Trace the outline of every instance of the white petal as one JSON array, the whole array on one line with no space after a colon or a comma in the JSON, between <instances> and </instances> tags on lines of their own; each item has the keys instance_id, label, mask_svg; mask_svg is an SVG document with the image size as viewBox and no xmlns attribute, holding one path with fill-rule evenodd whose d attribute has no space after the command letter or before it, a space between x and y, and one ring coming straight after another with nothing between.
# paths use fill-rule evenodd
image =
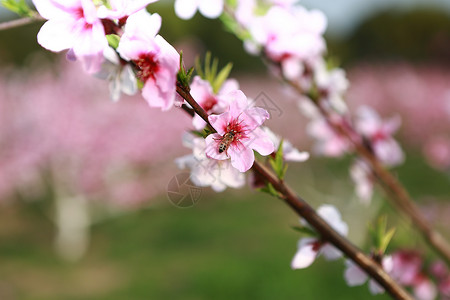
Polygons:
<instances>
[{"instance_id":1,"label":"white petal","mask_svg":"<svg viewBox=\"0 0 450 300\"><path fill-rule=\"evenodd\" d=\"M343 236L346 236L348 232L348 227L346 223L342 221L340 213L337 209L337 208L331 205L322 205L317 209L317 213L332 227Z\"/></svg>"},{"instance_id":2,"label":"white petal","mask_svg":"<svg viewBox=\"0 0 450 300\"><path fill-rule=\"evenodd\" d=\"M347 267L344 273L344 277L346 281L349 286L356 286L364 284L367 280L368 277L366 273L356 265L356 264L349 260L346 260L346 263Z\"/></svg>"},{"instance_id":3,"label":"white petal","mask_svg":"<svg viewBox=\"0 0 450 300\"><path fill-rule=\"evenodd\" d=\"M200 4L199 9L202 15L208 18L209 18L213 19L218 17L222 14L223 10L223 0L202 0Z\"/></svg>"},{"instance_id":4,"label":"white petal","mask_svg":"<svg viewBox=\"0 0 450 300\"><path fill-rule=\"evenodd\" d=\"M305 268L311 265L314 261L317 256L317 251L315 251L312 243L311 242L316 240L314 239L305 238L300 240L298 249L291 263L291 267L294 269L300 269Z\"/></svg>"},{"instance_id":5,"label":"white petal","mask_svg":"<svg viewBox=\"0 0 450 300\"><path fill-rule=\"evenodd\" d=\"M176 0L175 3L175 12L178 17L185 20L190 19L194 16L196 11L197 11L199 5L197 0Z\"/></svg>"},{"instance_id":6,"label":"white petal","mask_svg":"<svg viewBox=\"0 0 450 300\"><path fill-rule=\"evenodd\" d=\"M377 281L371 279L370 281L369 279L369 291L374 295L384 293L384 288L376 282Z\"/></svg>"}]
</instances>

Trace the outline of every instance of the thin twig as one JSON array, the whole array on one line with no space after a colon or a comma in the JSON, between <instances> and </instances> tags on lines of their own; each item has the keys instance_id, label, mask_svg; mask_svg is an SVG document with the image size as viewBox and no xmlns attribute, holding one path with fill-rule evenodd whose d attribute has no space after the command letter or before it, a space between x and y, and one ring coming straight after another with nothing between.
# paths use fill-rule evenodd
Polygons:
<instances>
[{"instance_id":1,"label":"thin twig","mask_svg":"<svg viewBox=\"0 0 450 300\"><path fill-rule=\"evenodd\" d=\"M412 225L419 231L431 247L435 250L437 254L445 260L448 265L450 265L450 245L446 239L438 232L433 227L417 207L405 188L400 182L391 172L387 170L371 150L363 143L363 139L357 131L349 124L344 125L339 122L331 122L330 117L326 110L321 107L318 101L312 101L318 108L321 114L333 130L338 134L342 136L352 144L356 153L370 164L372 170L379 184L389 196L388 198L394 206L408 218L412 221ZM304 94L304 92L298 84L283 77L284 80L300 94Z\"/></svg>"},{"instance_id":2,"label":"thin twig","mask_svg":"<svg viewBox=\"0 0 450 300\"><path fill-rule=\"evenodd\" d=\"M323 220L307 202L295 194L291 188L283 181L279 179L263 165L255 161L252 169L261 176L279 192L284 202L294 210L297 214L305 219L321 236L325 240L332 244L343 252L348 257L353 261L371 277L384 287L389 294L396 299L413 299L406 291L387 274L379 264L365 254L344 237L338 233ZM208 119L208 115L185 88L181 85L177 85L177 93L186 100L200 117L206 122L213 132L216 132L209 123Z\"/></svg>"},{"instance_id":3,"label":"thin twig","mask_svg":"<svg viewBox=\"0 0 450 300\"><path fill-rule=\"evenodd\" d=\"M30 24L37 21L41 21L45 20L45 19L39 16L34 16L32 17L27 17L13 20L0 23L0 31L14 28L29 24Z\"/></svg>"}]
</instances>

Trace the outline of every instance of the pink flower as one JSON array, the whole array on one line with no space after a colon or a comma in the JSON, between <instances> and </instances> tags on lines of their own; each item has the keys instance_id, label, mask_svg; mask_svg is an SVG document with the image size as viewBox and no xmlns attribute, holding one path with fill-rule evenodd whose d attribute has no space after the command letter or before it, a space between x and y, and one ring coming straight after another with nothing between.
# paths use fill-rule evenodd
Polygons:
<instances>
[{"instance_id":1,"label":"pink flower","mask_svg":"<svg viewBox=\"0 0 450 300\"><path fill-rule=\"evenodd\" d=\"M438 170L444 171L450 168L450 138L443 136L436 136L429 139L426 143L423 150L425 154L425 157L429 165Z\"/></svg>"},{"instance_id":2,"label":"pink flower","mask_svg":"<svg viewBox=\"0 0 450 300\"><path fill-rule=\"evenodd\" d=\"M103 5L104 6L99 7L98 11L98 15L102 18L116 19L120 19L131 15L145 8L149 4L160 0L108 0L109 8Z\"/></svg>"},{"instance_id":3,"label":"pink flower","mask_svg":"<svg viewBox=\"0 0 450 300\"><path fill-rule=\"evenodd\" d=\"M291 263L291 267L294 269L298 269L305 268L311 265L318 256L322 254L329 260L334 260L339 258L343 255L338 249L319 238L308 238L301 238L298 243L298 249ZM341 235L346 236L348 232L348 226L341 218L339 211L333 205L322 205L317 210L318 215L322 217L327 223ZM303 218L300 222L304 223Z\"/></svg>"},{"instance_id":4,"label":"pink flower","mask_svg":"<svg viewBox=\"0 0 450 300\"><path fill-rule=\"evenodd\" d=\"M347 267L344 273L344 277L346 281L349 286L356 286L364 284L368 280L368 275L351 260L346 260ZM384 292L384 288L379 285L375 280L371 279L369 281L369 289L372 294L379 294ZM384 270L389 273L393 268L393 264L391 256L384 256L381 264Z\"/></svg>"},{"instance_id":5,"label":"pink flower","mask_svg":"<svg viewBox=\"0 0 450 300\"><path fill-rule=\"evenodd\" d=\"M209 135L206 139L207 148L206 149L206 155L211 158L218 160L225 160L231 157L231 164L241 172L245 172L250 169L253 164L255 159L253 149L265 156L270 154L275 150L274 145L268 136L263 130L259 128L265 120L269 118L269 113L264 109L256 107L248 107L248 103L247 98L242 91L238 90L227 95L233 99L227 111L219 115L210 115L209 118L210 123L217 133Z\"/></svg>"},{"instance_id":6,"label":"pink flower","mask_svg":"<svg viewBox=\"0 0 450 300\"><path fill-rule=\"evenodd\" d=\"M319 58L326 49L325 42L322 36L326 28L327 22L326 18L322 12L315 10L309 11L300 6L285 7L279 6L272 6L264 16L253 18L247 25L249 31L252 37L253 42L263 47L268 57L274 61L281 63L283 73L287 78L292 79L300 75L303 71L302 63L314 61Z\"/></svg>"},{"instance_id":7,"label":"pink flower","mask_svg":"<svg viewBox=\"0 0 450 300\"><path fill-rule=\"evenodd\" d=\"M357 160L350 168L350 175L352 179L355 184L355 190L356 194L365 204L369 204L373 194L373 176L370 169L369 165L365 162L361 160Z\"/></svg>"},{"instance_id":8,"label":"pink flower","mask_svg":"<svg viewBox=\"0 0 450 300\"><path fill-rule=\"evenodd\" d=\"M159 35L157 35L161 24L161 17L157 14L150 15L144 10L130 16L127 20L123 36L121 38L117 51L123 58L133 62L138 70L137 77L143 81L144 85L141 93L151 107L159 107L163 110L169 110L173 105L175 100L176 90L176 77L179 67L179 55L173 47Z\"/></svg>"},{"instance_id":9,"label":"pink flower","mask_svg":"<svg viewBox=\"0 0 450 300\"><path fill-rule=\"evenodd\" d=\"M398 251L392 255L393 261L393 268L390 275L401 284L403 285L412 287L416 298L420 300L430 300L435 299L437 292L436 287L428 277L423 273L423 260L420 254L414 251Z\"/></svg>"},{"instance_id":10,"label":"pink flower","mask_svg":"<svg viewBox=\"0 0 450 300\"><path fill-rule=\"evenodd\" d=\"M72 55L81 60L87 72L92 73L99 71L103 58L103 51L108 45L103 25L101 21L97 16L96 8L91 0L75 0L71 1L61 0L32 0L40 15L48 20L41 28L37 37L39 44L50 51L59 52L66 49L70 49L69 56Z\"/></svg>"},{"instance_id":11,"label":"pink flower","mask_svg":"<svg viewBox=\"0 0 450 300\"><path fill-rule=\"evenodd\" d=\"M198 9L202 15L208 18L214 19L218 17L222 14L224 2L223 0L175 0L175 12L177 16L183 19L191 19L195 14Z\"/></svg>"},{"instance_id":12,"label":"pink flower","mask_svg":"<svg viewBox=\"0 0 450 300\"><path fill-rule=\"evenodd\" d=\"M177 166L182 169L187 167L187 168L191 169L191 181L198 186L204 187L209 186L215 191L218 192L224 191L226 187L239 188L243 187L245 183L245 174L238 171L236 168L232 167L230 161L228 160L221 161L208 158L205 153L206 147L205 139L199 137L195 137L191 134L186 134L183 138L183 144L187 147L192 149L193 153L176 159Z\"/></svg>"},{"instance_id":13,"label":"pink flower","mask_svg":"<svg viewBox=\"0 0 450 300\"><path fill-rule=\"evenodd\" d=\"M391 136L396 132L400 126L401 120L398 116L386 121L381 120L377 113L374 110L367 106L362 106L357 111L357 117L355 123L355 127L357 131L370 141L373 148L374 153L380 161L389 166L393 166L401 164L404 160L404 155L398 143Z\"/></svg>"},{"instance_id":14,"label":"pink flower","mask_svg":"<svg viewBox=\"0 0 450 300\"><path fill-rule=\"evenodd\" d=\"M230 102L229 103L230 97L227 97L227 94L231 92L239 89L239 85L237 81L232 79L229 79L224 82L221 88L216 95L214 93L210 83L207 81L202 79L198 76L195 76L193 81L191 85L191 94L200 106L209 114L219 114L224 112L229 106ZM200 116L196 115L193 118L193 125L196 130L200 130L205 127L206 123Z\"/></svg>"}]
</instances>

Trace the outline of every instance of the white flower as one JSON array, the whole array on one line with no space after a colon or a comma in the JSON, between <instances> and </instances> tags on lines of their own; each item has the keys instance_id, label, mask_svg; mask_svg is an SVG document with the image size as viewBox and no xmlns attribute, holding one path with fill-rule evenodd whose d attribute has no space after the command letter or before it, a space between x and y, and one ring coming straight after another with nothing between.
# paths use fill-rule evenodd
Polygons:
<instances>
[{"instance_id":1,"label":"white flower","mask_svg":"<svg viewBox=\"0 0 450 300\"><path fill-rule=\"evenodd\" d=\"M283 157L285 161L301 162L308 160L310 156L308 152L304 151L301 152L292 145L289 141L285 140L283 140L283 144L282 149L283 153ZM267 134L268 135L270 140L274 143L275 147L277 150L279 146L281 141L281 138L274 133L267 127L263 127L263 129Z\"/></svg>"},{"instance_id":2,"label":"white flower","mask_svg":"<svg viewBox=\"0 0 450 300\"><path fill-rule=\"evenodd\" d=\"M182 19L191 19L195 14L198 9L202 15L208 18L213 19L219 17L222 13L224 4L223 0L175 0L175 11L176 15Z\"/></svg>"},{"instance_id":3,"label":"white flower","mask_svg":"<svg viewBox=\"0 0 450 300\"><path fill-rule=\"evenodd\" d=\"M368 275L351 260L346 260L346 265L347 267L344 273L344 277L346 281L349 286L356 286L364 284L368 280ZM369 281L369 289L372 294L379 294L384 292L384 288L379 285L375 280L371 279ZM385 256L382 260L382 267L384 271L388 273L392 271L393 267L393 262L391 256Z\"/></svg>"},{"instance_id":4,"label":"white flower","mask_svg":"<svg viewBox=\"0 0 450 300\"><path fill-rule=\"evenodd\" d=\"M183 144L187 147L192 149L194 153L178 158L175 162L179 168L191 168L191 181L198 186L205 187L210 186L214 191L219 192L224 191L226 187L239 188L243 187L245 183L245 175L232 166L230 160L220 161L208 158L205 153L206 143L203 138L193 136L192 134L185 134L183 138Z\"/></svg>"},{"instance_id":5,"label":"white flower","mask_svg":"<svg viewBox=\"0 0 450 300\"><path fill-rule=\"evenodd\" d=\"M370 167L365 162L361 160L357 160L350 168L350 175L355 184L355 190L356 194L365 204L369 204L373 194L373 181Z\"/></svg>"},{"instance_id":6,"label":"white flower","mask_svg":"<svg viewBox=\"0 0 450 300\"><path fill-rule=\"evenodd\" d=\"M101 79L108 80L111 100L115 102L119 100L122 93L129 95L133 95L137 93L138 89L137 84L137 80L133 71L132 67L128 64L122 65L117 54L112 48L109 47L105 49L104 54L105 59L101 67L101 71L94 75Z\"/></svg>"},{"instance_id":7,"label":"white flower","mask_svg":"<svg viewBox=\"0 0 450 300\"><path fill-rule=\"evenodd\" d=\"M291 263L291 267L294 269L298 269L305 268L311 265L318 256L322 254L329 260L334 260L340 258L342 255L341 251L336 248L332 245L318 238L311 238L309 237L300 239L298 243L298 249ZM344 236L348 235L348 226L341 218L339 211L333 205L322 205L317 210L318 215L322 217L328 224L340 234ZM303 218L300 222L304 223Z\"/></svg>"}]
</instances>

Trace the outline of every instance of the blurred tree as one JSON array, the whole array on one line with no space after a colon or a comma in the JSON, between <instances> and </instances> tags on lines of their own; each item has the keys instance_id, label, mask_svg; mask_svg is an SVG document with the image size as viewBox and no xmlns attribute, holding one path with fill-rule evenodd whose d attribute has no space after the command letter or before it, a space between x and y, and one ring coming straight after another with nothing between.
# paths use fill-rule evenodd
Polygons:
<instances>
[{"instance_id":1,"label":"blurred tree","mask_svg":"<svg viewBox=\"0 0 450 300\"><path fill-rule=\"evenodd\" d=\"M364 22L345 40L330 40L330 52L341 58L344 64L352 64L362 60L408 60L414 62L438 62L446 65L450 65L450 19L448 14L442 11L427 9L416 9L405 12L391 11L391 10L375 15Z\"/></svg>"}]
</instances>

